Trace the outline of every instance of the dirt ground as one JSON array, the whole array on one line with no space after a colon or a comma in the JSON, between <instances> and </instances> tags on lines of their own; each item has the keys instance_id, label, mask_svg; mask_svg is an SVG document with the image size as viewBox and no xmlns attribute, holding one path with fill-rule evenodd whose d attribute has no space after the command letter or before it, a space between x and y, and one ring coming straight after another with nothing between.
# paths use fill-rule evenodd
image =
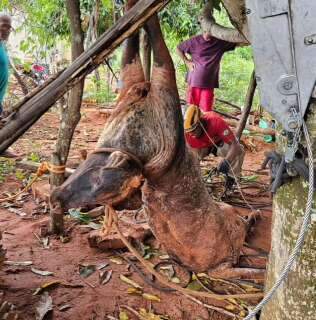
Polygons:
<instances>
[{"instance_id":1,"label":"dirt ground","mask_svg":"<svg viewBox=\"0 0 316 320\"><path fill-rule=\"evenodd\" d=\"M26 266L5 265L0 272L0 289L5 300L15 305L21 319L36 319L36 310L44 293L34 294L35 290L48 282L57 281L56 285L46 288L53 301L53 319L61 320L137 319L141 317L133 315L133 310L139 312L142 307L152 315L143 315L141 319L232 319L215 311L211 311L179 294L162 292L149 286L124 260L110 258L116 254L112 252L104 253L90 247L87 240L89 229L69 219L66 223L69 238L62 239L51 236L43 242L39 231L49 220L44 204L35 202L31 195L27 195L17 203L18 210L0 207L0 228L3 233L3 244L7 251L7 260L16 262L31 261L32 265ZM14 151L24 156L28 156L32 153L38 155L43 160L49 158L56 139L59 119L56 113L50 111L38 123L13 146ZM271 201L266 190L268 179L267 172L259 173L255 188L243 188L250 205L253 201L263 203L265 207L247 239L247 243L267 254L270 246ZM86 106L83 110L83 116L75 136L70 155L69 165L74 166L80 161L79 151L85 149L89 151L93 149L103 126L104 120L98 109L92 106ZM257 140L247 139L246 144L251 150L247 150L244 175L253 176L260 167L266 151L272 149L273 145ZM132 286L119 279L123 274L143 287L143 292L160 297L160 302L147 300L144 296L128 294L127 290ZM13 173L6 177L6 181L0 184L1 199L6 192L15 192L22 184ZM108 264L104 269L96 271L86 279L79 274L79 265L91 265L98 266L104 263ZM150 247L155 247L155 258L149 261L156 263L165 252L153 240ZM109 281L103 285L98 282L100 272L113 270ZM53 275L45 276L32 272L31 268L53 272ZM203 163L203 166L209 166L217 160L212 159ZM246 208L242 211L247 214L251 211ZM167 317L154 318L153 314ZM227 302L221 302L223 308ZM125 305L132 309L127 310Z\"/></svg>"}]
</instances>

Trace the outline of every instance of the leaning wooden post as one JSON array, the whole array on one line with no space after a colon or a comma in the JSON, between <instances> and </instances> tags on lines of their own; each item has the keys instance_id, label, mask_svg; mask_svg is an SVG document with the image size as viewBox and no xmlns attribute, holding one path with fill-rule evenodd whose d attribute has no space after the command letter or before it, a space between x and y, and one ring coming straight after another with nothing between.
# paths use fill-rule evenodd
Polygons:
<instances>
[{"instance_id":1,"label":"leaning wooden post","mask_svg":"<svg viewBox=\"0 0 316 320\"><path fill-rule=\"evenodd\" d=\"M246 97L245 101L245 105L243 109L241 118L238 126L236 132L236 136L239 141L240 139L243 131L245 127L252 107L253 101L254 96L257 84L255 76L255 71L253 71L251 77Z\"/></svg>"},{"instance_id":2,"label":"leaning wooden post","mask_svg":"<svg viewBox=\"0 0 316 320\"><path fill-rule=\"evenodd\" d=\"M49 228L51 233L56 234L63 234L64 230L64 218L63 220L64 211L62 207L58 206L59 207L53 207L50 203L50 226ZM51 175L51 179L50 183L51 191L57 186L64 180L64 174L63 170L55 170L52 168L57 168L61 166L62 164L57 153L55 151L52 155L51 159L51 163L52 171L54 171L53 178L53 180Z\"/></svg>"},{"instance_id":3,"label":"leaning wooden post","mask_svg":"<svg viewBox=\"0 0 316 320\"><path fill-rule=\"evenodd\" d=\"M104 62L105 58L125 40L135 32L154 14L162 9L171 0L141 0L132 8L108 30L88 49L54 80L37 94L24 103L10 119L0 131L0 154L4 151L18 139L23 134L61 97L69 90L77 84L102 63Z\"/></svg>"}]
</instances>

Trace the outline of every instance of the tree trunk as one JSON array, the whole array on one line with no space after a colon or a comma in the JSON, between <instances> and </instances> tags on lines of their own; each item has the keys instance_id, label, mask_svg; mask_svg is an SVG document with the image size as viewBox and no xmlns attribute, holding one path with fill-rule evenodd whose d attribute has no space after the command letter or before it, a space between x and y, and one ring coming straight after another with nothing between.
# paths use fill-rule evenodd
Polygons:
<instances>
[{"instance_id":1,"label":"tree trunk","mask_svg":"<svg viewBox=\"0 0 316 320\"><path fill-rule=\"evenodd\" d=\"M243 109L241 118L238 126L236 132L236 137L240 140L243 130L244 130L252 107L253 101L254 96L257 84L255 76L255 71L253 71L251 77L245 101L244 109Z\"/></svg>"},{"instance_id":2,"label":"tree trunk","mask_svg":"<svg viewBox=\"0 0 316 320\"><path fill-rule=\"evenodd\" d=\"M203 32L206 32L219 39L235 43L248 43L247 39L243 33L242 26L237 25L236 29L231 28L222 26L216 23L215 19L213 15L214 8L213 7L213 0L209 0L203 9L201 16L199 17L199 21L201 25ZM248 36L248 33L245 34Z\"/></svg>"},{"instance_id":3,"label":"tree trunk","mask_svg":"<svg viewBox=\"0 0 316 320\"><path fill-rule=\"evenodd\" d=\"M73 135L76 127L80 119L80 110L84 85L84 79L74 86L70 93L66 109L63 110L62 114L62 118L59 130L56 146L56 155L60 161L60 165L65 165L67 160ZM72 62L84 52L84 35L81 27L80 8L80 4L79 0L67 0L66 4L68 16L70 20L71 37L72 45ZM65 180L64 174L51 173L51 186L60 186Z\"/></svg>"},{"instance_id":4,"label":"tree trunk","mask_svg":"<svg viewBox=\"0 0 316 320\"><path fill-rule=\"evenodd\" d=\"M52 206L50 202L50 219L49 228L51 233L56 234L63 234L64 230L64 213L62 209L63 208ZM59 166L62 165L59 155L55 151L52 155L51 163L55 166ZM56 177L63 176L63 173L62 175L58 174L60 175L55 174L55 176L51 174L51 180ZM51 189L52 187L52 182L51 184Z\"/></svg>"},{"instance_id":5,"label":"tree trunk","mask_svg":"<svg viewBox=\"0 0 316 320\"><path fill-rule=\"evenodd\" d=\"M316 257L316 225L314 219L305 239L305 243L300 256L282 287L280 287L274 297L263 310L260 320L310 320L315 319L316 287L315 265ZM266 292L274 284L287 260L295 245L298 233L302 222L302 218L305 212L308 186L306 182L302 179L294 179L292 182L287 184L279 189L273 201L273 214L272 241L266 284ZM308 122L308 126L313 144L314 160L316 149L316 112L310 115ZM309 107L316 109L316 102Z\"/></svg>"},{"instance_id":6,"label":"tree trunk","mask_svg":"<svg viewBox=\"0 0 316 320\"><path fill-rule=\"evenodd\" d=\"M241 34L249 41L250 38L246 15L247 13L246 7L245 4L245 0L221 0L221 1L228 13L231 21L232 23Z\"/></svg>"}]
</instances>

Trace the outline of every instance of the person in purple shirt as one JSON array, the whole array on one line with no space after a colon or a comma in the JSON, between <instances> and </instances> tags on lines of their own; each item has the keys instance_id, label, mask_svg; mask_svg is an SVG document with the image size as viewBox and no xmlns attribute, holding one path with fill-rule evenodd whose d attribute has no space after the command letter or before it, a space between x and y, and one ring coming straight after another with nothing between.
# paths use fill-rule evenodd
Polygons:
<instances>
[{"instance_id":1,"label":"person in purple shirt","mask_svg":"<svg viewBox=\"0 0 316 320\"><path fill-rule=\"evenodd\" d=\"M219 78L220 64L223 54L228 51L234 50L237 44L222 40L216 38L207 33L203 33L203 34L195 36L179 44L177 48L177 52L182 59L183 59L189 70L187 80L188 84L187 101L190 104L196 105L204 112L212 111L214 100L214 88L219 88Z\"/></svg>"}]
</instances>

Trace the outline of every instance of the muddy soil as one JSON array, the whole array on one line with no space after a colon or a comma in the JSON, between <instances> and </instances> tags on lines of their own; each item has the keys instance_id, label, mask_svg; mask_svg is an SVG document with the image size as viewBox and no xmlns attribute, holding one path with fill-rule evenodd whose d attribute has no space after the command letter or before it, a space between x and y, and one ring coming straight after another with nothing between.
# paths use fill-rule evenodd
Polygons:
<instances>
[{"instance_id":1,"label":"muddy soil","mask_svg":"<svg viewBox=\"0 0 316 320\"><path fill-rule=\"evenodd\" d=\"M162 292L149 286L125 261L111 258L113 252L105 253L89 247L87 237L90 229L76 223L69 218L66 222L69 239L49 237L49 243L41 243L40 227L48 223L49 218L42 203L39 204L29 195L19 202L21 211L13 211L8 208L0 208L0 229L3 233L3 243L7 251L7 261L32 261L32 266L19 266L5 265L0 272L0 289L6 300L14 304L22 319L27 320L36 319L36 312L41 294L35 295L35 289L46 283L58 280L58 283L46 289L53 301L53 319L60 320L87 320L120 319L119 312L127 312L129 319L139 319L130 311L126 310L125 305L137 311L143 308L155 314L159 314L175 320L186 319L231 319L215 311L208 310L179 294ZM56 113L49 112L38 123L13 146L14 151L25 157L35 153L43 160L49 158L56 139L59 119ZM83 116L74 139L70 155L69 166L75 166L80 160L80 150L93 150L105 119L100 114L98 108L89 106L83 109ZM249 188L247 199L266 203L265 210L261 210L261 215L252 230L247 242L250 246L258 248L267 253L270 247L271 201L266 192L258 194L258 189ZM264 157L264 152L274 147L257 139L248 144L257 150L247 150L244 175L255 175ZM109 264L103 270L112 270L112 276L108 283L103 285L99 283L99 271L97 270L86 279L79 275L79 265L99 265L105 263ZM127 291L130 286L120 279L120 275L125 275L143 287L143 292L160 297L160 302L147 300L141 296L128 294ZM6 181L0 184L0 194L16 191L22 184L13 172L6 177ZM152 241L151 246L156 248L154 262L160 261L158 257L165 254L156 242ZM258 175L257 181L264 185L268 183L268 177L265 173ZM34 273L31 268L49 271L54 275L45 276ZM203 165L213 166L218 159L208 159ZM246 216L250 210L244 207L243 211ZM122 313L121 319L125 319Z\"/></svg>"}]
</instances>

